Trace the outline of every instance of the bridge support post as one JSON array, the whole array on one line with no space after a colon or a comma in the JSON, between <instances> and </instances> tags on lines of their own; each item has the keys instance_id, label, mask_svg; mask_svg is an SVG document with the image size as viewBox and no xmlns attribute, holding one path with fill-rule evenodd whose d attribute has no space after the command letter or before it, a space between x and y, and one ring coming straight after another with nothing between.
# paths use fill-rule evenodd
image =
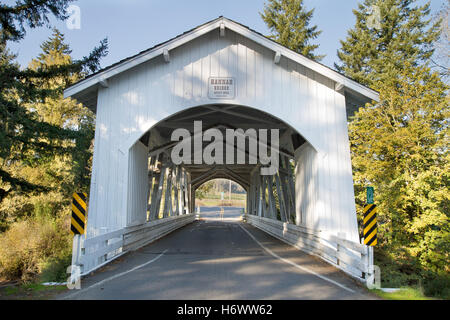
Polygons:
<instances>
[{"instance_id":1,"label":"bridge support post","mask_svg":"<svg viewBox=\"0 0 450 320\"><path fill-rule=\"evenodd\" d=\"M374 268L374 264L373 247L371 246L367 246L367 260L366 258L367 264L367 270L368 270L366 278L366 283L368 287L370 287L374 285L375 281Z\"/></svg>"},{"instance_id":2,"label":"bridge support post","mask_svg":"<svg viewBox=\"0 0 450 320\"><path fill-rule=\"evenodd\" d=\"M72 262L70 268L70 285L77 284L79 284L80 276L82 274L83 270L82 271L83 266L81 262L81 258L83 247L84 235L75 234L73 239L72 258Z\"/></svg>"},{"instance_id":3,"label":"bridge support post","mask_svg":"<svg viewBox=\"0 0 450 320\"><path fill-rule=\"evenodd\" d=\"M75 234L73 240L72 259L72 265L80 265L81 247L81 235L77 234Z\"/></svg>"}]
</instances>

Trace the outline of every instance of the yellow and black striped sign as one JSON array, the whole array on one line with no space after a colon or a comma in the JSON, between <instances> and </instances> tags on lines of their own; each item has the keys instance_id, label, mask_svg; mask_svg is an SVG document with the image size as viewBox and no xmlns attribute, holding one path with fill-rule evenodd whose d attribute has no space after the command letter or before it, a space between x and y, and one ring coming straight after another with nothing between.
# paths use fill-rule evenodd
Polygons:
<instances>
[{"instance_id":1,"label":"yellow and black striped sign","mask_svg":"<svg viewBox=\"0 0 450 320\"><path fill-rule=\"evenodd\" d=\"M377 243L377 224L376 205L374 204L366 204L364 208L363 230L364 244L370 246L375 246Z\"/></svg>"},{"instance_id":2,"label":"yellow and black striped sign","mask_svg":"<svg viewBox=\"0 0 450 320\"><path fill-rule=\"evenodd\" d=\"M87 204L86 206L87 194L85 193L74 193L73 196L72 208L71 231L73 235L80 234L84 234L85 230L86 216L86 212Z\"/></svg>"}]
</instances>

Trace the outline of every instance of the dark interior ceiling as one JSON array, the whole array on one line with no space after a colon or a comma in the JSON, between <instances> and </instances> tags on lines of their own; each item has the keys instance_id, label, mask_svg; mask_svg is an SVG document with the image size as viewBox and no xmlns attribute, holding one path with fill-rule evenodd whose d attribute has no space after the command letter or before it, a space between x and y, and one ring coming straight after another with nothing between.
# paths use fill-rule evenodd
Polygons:
<instances>
[{"instance_id":1,"label":"dark interior ceiling","mask_svg":"<svg viewBox=\"0 0 450 320\"><path fill-rule=\"evenodd\" d=\"M202 121L202 128L203 132L211 128L215 128L221 131L224 138L226 137L226 129L256 129L279 129L279 148L281 157L293 158L294 151L304 143L305 139L292 128L280 120L266 113L251 108L233 105L207 105L186 110L160 122L139 140L149 147L149 157L162 152L169 156L173 147L177 142L171 141L172 132L179 128L187 129L193 137L194 133L194 121ZM236 164L237 149L237 143L234 143L235 164L226 164L226 146L223 147L223 165L191 164L181 164L190 174L195 188L205 182L215 178L224 178L231 179L241 184L245 188L250 180L250 176L256 165L248 164L249 142L246 140L245 151L245 164ZM203 143L203 148L211 144L210 140ZM270 146L270 131L268 131L269 142ZM155 142L152 136L158 137ZM195 158L191 154L191 159Z\"/></svg>"}]
</instances>

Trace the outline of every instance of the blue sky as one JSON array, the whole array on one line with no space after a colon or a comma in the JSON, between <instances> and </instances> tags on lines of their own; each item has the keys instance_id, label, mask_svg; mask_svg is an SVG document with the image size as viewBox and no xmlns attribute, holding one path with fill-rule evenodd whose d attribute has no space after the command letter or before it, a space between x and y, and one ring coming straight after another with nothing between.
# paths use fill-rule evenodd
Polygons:
<instances>
[{"instance_id":1,"label":"blue sky","mask_svg":"<svg viewBox=\"0 0 450 320\"><path fill-rule=\"evenodd\" d=\"M248 26L253 29L266 35L270 33L258 13L263 11L265 0L113 0L80 0L73 3L81 8L81 30L69 30L64 22L52 21L53 25L59 28L66 36L66 40L72 48L74 58L80 58L85 55L104 38L108 36L109 44L109 54L102 62L102 68L130 56L222 15ZM357 7L359 0L304 0L308 9L315 8L313 22L323 31L316 43L320 45L317 53L327 55L322 63L332 67L337 60L336 51L340 46L339 39L345 39L347 32L355 23L355 18L351 10ZM18 60L23 66L40 53L40 44L50 36L51 30L43 28L28 31L25 39L19 43L11 46L12 51L18 54ZM431 0L432 11L436 12L445 0ZM426 0L419 0L418 4L426 3ZM9 4L16 1L1 1Z\"/></svg>"}]
</instances>

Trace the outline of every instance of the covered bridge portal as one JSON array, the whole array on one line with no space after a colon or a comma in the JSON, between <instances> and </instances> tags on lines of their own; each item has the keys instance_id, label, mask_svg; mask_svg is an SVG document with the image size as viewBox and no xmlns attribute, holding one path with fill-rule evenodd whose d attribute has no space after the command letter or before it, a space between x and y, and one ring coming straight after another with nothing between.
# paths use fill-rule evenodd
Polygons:
<instances>
[{"instance_id":1,"label":"covered bridge portal","mask_svg":"<svg viewBox=\"0 0 450 320\"><path fill-rule=\"evenodd\" d=\"M93 167L86 236L74 242L74 264L82 265L82 273L88 273L127 251L138 248L194 220L195 189L208 180L216 178L228 178L242 185L247 191L246 221L294 246L319 256L357 278L364 279L370 271L370 250L360 243L355 206L347 125L347 117L366 102L379 99L377 93L320 64L306 58L229 19L220 17L171 40L111 66L81 81L65 91L65 97L73 97L97 113ZM234 141L225 139L230 132L235 132ZM181 153L178 140L187 142ZM239 142L243 132L246 143Z\"/></svg>"}]
</instances>

